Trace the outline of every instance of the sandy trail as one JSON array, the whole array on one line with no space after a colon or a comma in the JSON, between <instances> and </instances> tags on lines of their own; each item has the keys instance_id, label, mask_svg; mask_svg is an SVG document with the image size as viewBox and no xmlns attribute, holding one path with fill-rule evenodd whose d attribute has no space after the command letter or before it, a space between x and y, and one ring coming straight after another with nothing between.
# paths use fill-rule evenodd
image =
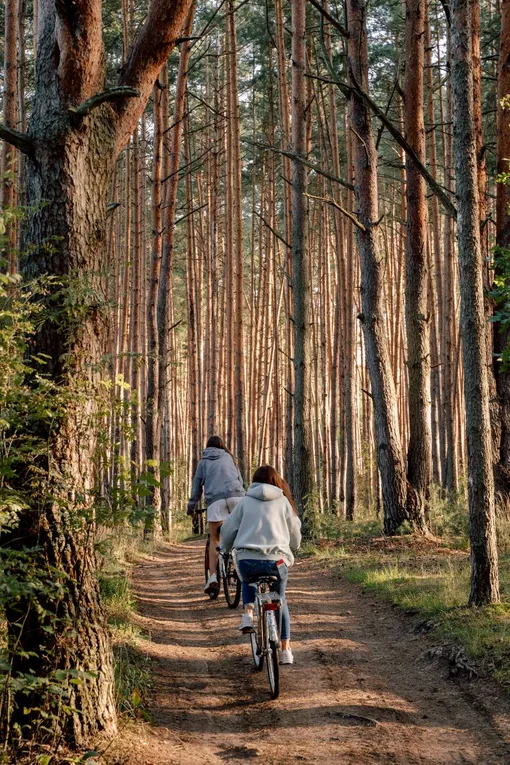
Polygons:
<instances>
[{"instance_id":1,"label":"sandy trail","mask_svg":"<svg viewBox=\"0 0 510 765\"><path fill-rule=\"evenodd\" d=\"M134 749L125 761L144 765L208 765L256 760L271 765L306 763L354 765L451 765L458 763L484 765L510 765L509 710L487 685L459 683L448 678L446 670L425 657L429 639L412 634L411 626L388 608L343 582L322 564L312 560L300 561L290 572L288 594L291 609L295 666L282 667L282 692L278 700L270 701L266 672L254 672L247 638L236 632L240 611L228 611L222 595L214 603L201 594L203 540L168 546L137 567L134 582L140 610L139 622L152 638L143 645L153 660L154 684L150 708L155 727L147 731L143 745Z\"/></svg>"}]
</instances>

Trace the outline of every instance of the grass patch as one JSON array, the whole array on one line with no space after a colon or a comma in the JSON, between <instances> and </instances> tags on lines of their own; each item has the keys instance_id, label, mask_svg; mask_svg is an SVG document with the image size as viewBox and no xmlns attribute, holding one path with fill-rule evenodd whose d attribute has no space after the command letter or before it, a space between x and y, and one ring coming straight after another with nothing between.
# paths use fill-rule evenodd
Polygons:
<instances>
[{"instance_id":1,"label":"grass patch","mask_svg":"<svg viewBox=\"0 0 510 765\"><path fill-rule=\"evenodd\" d=\"M424 622L440 638L462 647L468 657L505 687L510 690L510 552L506 543L507 536L503 535L500 547L500 582L502 601L499 605L480 608L467 607L470 588L470 564L464 532L453 535L453 528L462 528L461 520L455 511L450 519L442 520L443 527L448 534L448 540L430 541L409 534L391 538L383 537L377 524L366 522L354 524L338 521L333 539L316 539L305 546L305 552L329 562L348 581L358 584L366 591Z\"/></svg>"},{"instance_id":2,"label":"grass patch","mask_svg":"<svg viewBox=\"0 0 510 765\"><path fill-rule=\"evenodd\" d=\"M141 631L133 622L133 615L136 609L130 581L131 564L151 551L150 545L142 545L139 540L129 537L120 537L112 541L103 540L101 547L99 582L101 597L105 608L112 637L113 648L116 704L119 711L134 717L142 716L147 720L146 702L151 683L150 659L140 648Z\"/></svg>"}]
</instances>

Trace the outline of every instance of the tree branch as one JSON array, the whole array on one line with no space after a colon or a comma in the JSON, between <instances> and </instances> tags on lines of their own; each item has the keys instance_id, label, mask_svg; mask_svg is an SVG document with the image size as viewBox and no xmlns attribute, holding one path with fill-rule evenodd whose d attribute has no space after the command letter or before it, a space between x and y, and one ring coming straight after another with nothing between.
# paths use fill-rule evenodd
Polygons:
<instances>
[{"instance_id":1,"label":"tree branch","mask_svg":"<svg viewBox=\"0 0 510 765\"><path fill-rule=\"evenodd\" d=\"M370 110L381 122L395 140L404 150L414 164L442 205L446 213L455 220L457 216L457 210L440 185L423 164L404 136L389 119L384 112L356 80L351 71L353 86L336 79L335 72L324 48L324 41L322 41L324 63L332 79L346 97L356 93Z\"/></svg>"},{"instance_id":2,"label":"tree branch","mask_svg":"<svg viewBox=\"0 0 510 765\"><path fill-rule=\"evenodd\" d=\"M254 209L253 211L260 219L268 229L272 232L275 237L283 243L286 248L291 249L291 245L272 227L258 211Z\"/></svg>"},{"instance_id":3,"label":"tree branch","mask_svg":"<svg viewBox=\"0 0 510 765\"><path fill-rule=\"evenodd\" d=\"M54 32L56 43L58 47L57 68L61 91L67 104L79 103L103 86L102 4L102 0L55 0L53 4L56 11ZM47 1L46 5L50 7L52 3ZM39 14L46 15L46 10Z\"/></svg>"},{"instance_id":4,"label":"tree branch","mask_svg":"<svg viewBox=\"0 0 510 765\"><path fill-rule=\"evenodd\" d=\"M315 0L308 0L324 17L330 24L346 38L350 37L348 30L337 20L324 8Z\"/></svg>"},{"instance_id":5,"label":"tree branch","mask_svg":"<svg viewBox=\"0 0 510 765\"><path fill-rule=\"evenodd\" d=\"M352 223L362 231L366 233L366 228L356 217L356 216L348 211L340 205L332 198L327 198L316 196L306 193L306 196L313 200L322 201L327 203L331 205L337 209L350 219Z\"/></svg>"},{"instance_id":6,"label":"tree branch","mask_svg":"<svg viewBox=\"0 0 510 765\"><path fill-rule=\"evenodd\" d=\"M150 0L146 19L133 44L119 76L119 85L137 89L140 93L139 98L121 102L118 108L119 116L117 131L117 151L121 150L131 135L148 100L154 83L178 40L184 37L190 37L185 27L188 16L194 12L194 0ZM182 45L192 45L189 41Z\"/></svg>"},{"instance_id":7,"label":"tree branch","mask_svg":"<svg viewBox=\"0 0 510 765\"><path fill-rule=\"evenodd\" d=\"M0 124L0 139L1 139L17 148L21 152L29 156L33 155L34 151L34 146L28 135L9 128L2 124Z\"/></svg>"},{"instance_id":8,"label":"tree branch","mask_svg":"<svg viewBox=\"0 0 510 765\"><path fill-rule=\"evenodd\" d=\"M368 107L381 122L396 141L404 150L406 154L412 161L431 189L436 195L448 215L454 219L457 219L457 210L444 191L435 179L420 160L415 152L402 134L388 118L382 110L372 99L369 94L365 92L353 77L354 87L355 92L360 96Z\"/></svg>"},{"instance_id":9,"label":"tree branch","mask_svg":"<svg viewBox=\"0 0 510 765\"><path fill-rule=\"evenodd\" d=\"M71 115L73 119L80 120L89 114L93 109L106 102L119 101L126 98L140 97L140 93L137 89L123 86L119 86L93 95L77 107L69 107L68 111Z\"/></svg>"},{"instance_id":10,"label":"tree branch","mask_svg":"<svg viewBox=\"0 0 510 765\"><path fill-rule=\"evenodd\" d=\"M296 159L304 165L318 174L336 183L338 183L349 190L354 191L354 186L349 182L323 170L317 166L302 157L297 155L292 152L284 150L274 146L265 144L247 139L241 139L241 141L265 150L272 151L281 154L294 160Z\"/></svg>"}]
</instances>

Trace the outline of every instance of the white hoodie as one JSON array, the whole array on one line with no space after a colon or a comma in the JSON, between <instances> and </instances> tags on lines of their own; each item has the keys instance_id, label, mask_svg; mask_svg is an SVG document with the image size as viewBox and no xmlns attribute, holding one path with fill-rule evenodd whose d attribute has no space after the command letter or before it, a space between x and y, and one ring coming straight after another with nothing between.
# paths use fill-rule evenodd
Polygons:
<instances>
[{"instance_id":1,"label":"white hoodie","mask_svg":"<svg viewBox=\"0 0 510 765\"><path fill-rule=\"evenodd\" d=\"M233 511L224 522L221 528L221 548L228 552L232 547L236 549L238 559L263 559L276 560L283 559L290 566L295 561L291 549L298 549L301 542L301 523L281 489L271 484L253 483L249 488L245 497L240 500Z\"/></svg>"}]
</instances>

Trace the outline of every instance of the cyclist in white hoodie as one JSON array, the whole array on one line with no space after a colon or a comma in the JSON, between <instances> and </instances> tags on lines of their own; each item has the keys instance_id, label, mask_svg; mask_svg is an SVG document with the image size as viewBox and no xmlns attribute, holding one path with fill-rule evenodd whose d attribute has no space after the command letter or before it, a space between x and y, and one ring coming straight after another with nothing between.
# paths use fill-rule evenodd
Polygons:
<instances>
[{"instance_id":1,"label":"cyclist in white hoodie","mask_svg":"<svg viewBox=\"0 0 510 765\"><path fill-rule=\"evenodd\" d=\"M289 486L273 467L265 465L256 470L246 496L240 500L221 528L220 537L220 548L226 552L234 548L237 554L237 569L242 581L242 592L244 612L239 628L244 633L253 632L253 613L257 586L250 581L257 576L270 575L279 577L272 587L282 596L282 620L280 664L293 664L293 656L290 646L290 619L285 594L289 567L295 562L292 550L298 549L301 542L301 525Z\"/></svg>"}]
</instances>

